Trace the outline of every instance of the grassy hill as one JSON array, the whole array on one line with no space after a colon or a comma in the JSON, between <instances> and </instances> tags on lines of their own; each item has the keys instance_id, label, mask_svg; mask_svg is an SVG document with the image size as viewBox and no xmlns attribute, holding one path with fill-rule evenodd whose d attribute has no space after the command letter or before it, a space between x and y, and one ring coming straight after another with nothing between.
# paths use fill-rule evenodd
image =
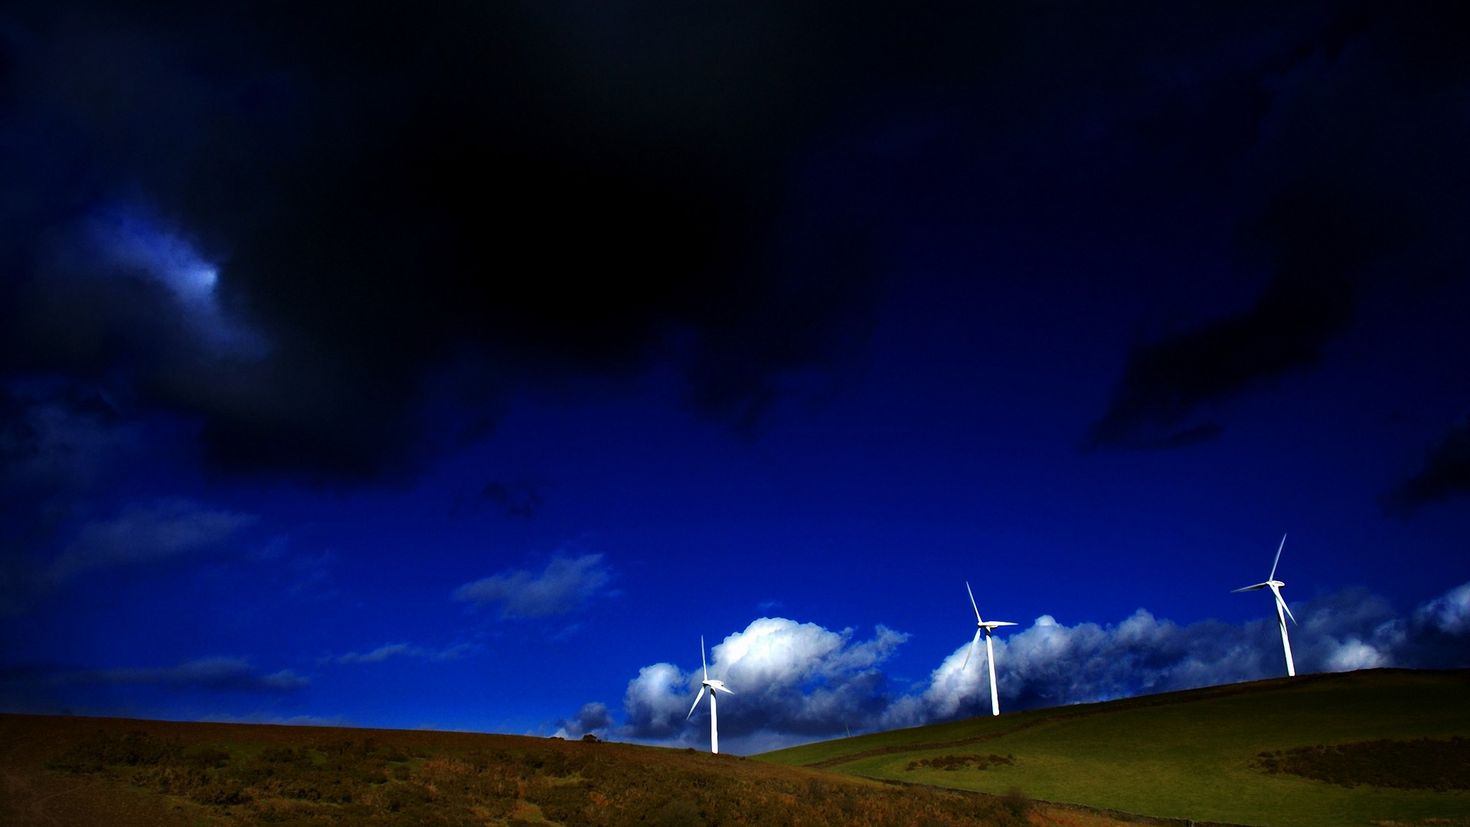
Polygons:
<instances>
[{"instance_id":1,"label":"grassy hill","mask_svg":"<svg viewBox=\"0 0 1470 827\"><path fill-rule=\"evenodd\" d=\"M995 793L1016 789L1035 799L1077 803L1153 816L1259 825L1443 824L1470 825L1470 672L1370 670L1353 673L1303 676L1084 705L1021 712L818 743L755 757L774 764L825 768L855 776Z\"/></svg>"},{"instance_id":2,"label":"grassy hill","mask_svg":"<svg viewBox=\"0 0 1470 827\"><path fill-rule=\"evenodd\" d=\"M29 825L423 825L636 824L659 825L995 825L1002 827L1119 827L1123 820L1066 807L1033 804L1017 796L994 796L881 783L840 774L686 750L464 733L185 723L0 714L0 824L10 827Z\"/></svg>"}]
</instances>

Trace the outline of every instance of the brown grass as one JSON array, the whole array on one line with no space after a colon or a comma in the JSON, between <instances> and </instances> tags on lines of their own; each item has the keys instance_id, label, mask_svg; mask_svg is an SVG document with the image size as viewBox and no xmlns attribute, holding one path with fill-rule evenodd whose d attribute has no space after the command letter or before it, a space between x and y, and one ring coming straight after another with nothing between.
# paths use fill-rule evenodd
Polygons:
<instances>
[{"instance_id":1,"label":"brown grass","mask_svg":"<svg viewBox=\"0 0 1470 827\"><path fill-rule=\"evenodd\" d=\"M914 786L882 784L807 769L782 767L730 756L618 744L459 733L208 724L0 715L0 822L7 825L58 824L224 824L501 825L545 823L587 825L647 824L654 825L988 824L1008 827L1119 823L1060 809L1037 806L1018 793L997 797Z\"/></svg>"}]
</instances>

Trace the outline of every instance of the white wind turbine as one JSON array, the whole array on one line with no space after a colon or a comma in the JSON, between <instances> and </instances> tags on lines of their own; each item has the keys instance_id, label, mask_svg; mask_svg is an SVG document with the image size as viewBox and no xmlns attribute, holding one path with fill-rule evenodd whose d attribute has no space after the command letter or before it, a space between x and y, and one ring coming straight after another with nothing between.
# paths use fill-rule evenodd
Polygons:
<instances>
[{"instance_id":1,"label":"white wind turbine","mask_svg":"<svg viewBox=\"0 0 1470 827\"><path fill-rule=\"evenodd\" d=\"M970 586L966 580L966 586L977 620L977 630L961 670L967 667L968 662L973 655L983 633L987 651L987 658L989 669L990 695L992 703L992 715L999 716L999 708L992 637L992 631L998 627L1018 625L1016 623L1001 621L983 621L976 605Z\"/></svg>"},{"instance_id":2,"label":"white wind turbine","mask_svg":"<svg viewBox=\"0 0 1470 827\"><path fill-rule=\"evenodd\" d=\"M1259 590L1269 587L1275 598L1276 608L1288 675L1295 676L1294 665L1287 630L1287 617L1296 622L1280 591L1286 584L1274 578L1286 537L1285 533L1278 548L1268 580L1232 591L1234 593Z\"/></svg>"},{"instance_id":3,"label":"white wind turbine","mask_svg":"<svg viewBox=\"0 0 1470 827\"><path fill-rule=\"evenodd\" d=\"M704 696L706 689L708 689L710 698L711 752L718 755L717 712L717 692L724 692L728 694L736 694L725 686L721 680L711 680L708 676L708 669L705 657L705 644L701 635L701 657L703 668L703 680L698 694L686 718L688 721Z\"/></svg>"}]
</instances>

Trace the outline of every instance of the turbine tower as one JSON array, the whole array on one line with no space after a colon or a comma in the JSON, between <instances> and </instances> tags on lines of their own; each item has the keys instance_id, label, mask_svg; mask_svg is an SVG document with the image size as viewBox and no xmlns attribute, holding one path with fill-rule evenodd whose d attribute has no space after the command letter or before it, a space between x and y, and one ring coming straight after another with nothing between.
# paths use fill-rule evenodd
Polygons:
<instances>
[{"instance_id":1,"label":"turbine tower","mask_svg":"<svg viewBox=\"0 0 1470 827\"><path fill-rule=\"evenodd\" d=\"M734 695L733 691L728 689L721 680L711 680L708 676L708 669L705 657L705 644L701 635L701 657L703 669L703 680L698 694L686 718L686 722L690 718L704 696L706 689L709 690L710 708L711 754L718 754L717 711L717 692L723 692Z\"/></svg>"},{"instance_id":2,"label":"turbine tower","mask_svg":"<svg viewBox=\"0 0 1470 827\"><path fill-rule=\"evenodd\" d=\"M985 640L989 670L990 693L993 716L999 716L999 708L992 638L992 631L998 627L1018 625L1016 623L1001 621L982 621L970 586L966 580L966 586L977 621L977 630L961 670L966 668L983 634Z\"/></svg>"},{"instance_id":3,"label":"turbine tower","mask_svg":"<svg viewBox=\"0 0 1470 827\"><path fill-rule=\"evenodd\" d=\"M1296 622L1279 590L1285 586L1284 582L1275 579L1275 573L1286 537L1284 533L1278 549L1268 580L1260 583L1233 590L1232 593L1260 590L1268 587L1275 597L1276 609L1284 653L1288 676L1295 676L1294 664L1288 636L1287 617L1294 623Z\"/></svg>"}]
</instances>

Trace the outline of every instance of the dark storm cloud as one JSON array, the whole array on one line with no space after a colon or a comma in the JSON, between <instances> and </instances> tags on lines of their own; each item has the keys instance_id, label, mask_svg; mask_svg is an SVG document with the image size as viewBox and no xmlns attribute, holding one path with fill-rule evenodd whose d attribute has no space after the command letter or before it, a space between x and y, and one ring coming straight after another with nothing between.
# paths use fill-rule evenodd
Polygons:
<instances>
[{"instance_id":1,"label":"dark storm cloud","mask_svg":"<svg viewBox=\"0 0 1470 827\"><path fill-rule=\"evenodd\" d=\"M1420 471L1383 497L1383 504L1389 512L1406 516L1421 506L1470 493L1470 414L1459 420L1430 450Z\"/></svg>"},{"instance_id":2,"label":"dark storm cloud","mask_svg":"<svg viewBox=\"0 0 1470 827\"><path fill-rule=\"evenodd\" d=\"M655 9L639 2L576 5L436 3L405 19L395 8L163 3L129 14L104 5L27 3L0 18L0 114L5 122L0 238L0 372L107 377L127 383L143 409L179 410L199 420L205 457L220 471L265 469L357 480L416 469L428 454L491 428L510 397L528 386L577 387L586 376L623 378L657 361L677 367L692 410L748 431L779 401L861 355L883 285L883 218L1009 223L1083 239L1168 233L1207 202L1210 220L1263 229L1262 268L1274 274L1254 306L1138 349L1092 439L1096 444L1182 444L1218 430L1206 407L1313 362L1352 315L1359 276L1333 248L1389 211L1421 212L1454 190L1463 129L1432 116L1465 74L1436 11L1307 6L1201 14L1003 8L966 4L921 11L836 2ZM873 139L912 117L934 121L935 140ZM1303 213L1272 208L1302 192L1322 196ZM814 175L811 160L830 151L831 175Z\"/></svg>"},{"instance_id":3,"label":"dark storm cloud","mask_svg":"<svg viewBox=\"0 0 1470 827\"><path fill-rule=\"evenodd\" d=\"M839 26L814 11L756 10L733 18L711 9L660 16L634 5L588 7L575 14L539 7L446 3L416 11L410 26L388 9L162 5L133 15L105 6L36 4L8 13L0 29L7 71L0 97L9 128L1 255L8 274L0 371L125 376L143 401L200 417L205 455L219 470L284 469L326 478L362 478L413 468L420 452L489 426L507 395L527 385L634 371L657 357L684 369L694 409L747 427L783 391L782 374L830 366L864 337L876 275L840 235L797 239L799 270L768 234L782 212L783 172L819 123L852 101L843 93L862 43L883 25L882 15L855 14ZM920 45L912 42L879 64L901 67ZM454 427L422 428L427 413L455 417Z\"/></svg>"},{"instance_id":4,"label":"dark storm cloud","mask_svg":"<svg viewBox=\"0 0 1470 827\"><path fill-rule=\"evenodd\" d=\"M137 435L113 400L103 390L62 382L43 382L8 386L0 384L0 487L12 498L21 493L30 501L43 500L50 496L76 494L96 483L108 469L109 464L137 447Z\"/></svg>"},{"instance_id":5,"label":"dark storm cloud","mask_svg":"<svg viewBox=\"0 0 1470 827\"><path fill-rule=\"evenodd\" d=\"M1250 309L1189 332L1167 337L1131 351L1123 378L1105 415L1092 427L1088 443L1090 447L1178 448L1215 438L1224 428L1217 422L1191 423L1201 410L1289 372L1315 365L1327 343L1346 328L1354 302L1355 284L1331 271L1278 277L1272 281Z\"/></svg>"},{"instance_id":6,"label":"dark storm cloud","mask_svg":"<svg viewBox=\"0 0 1470 827\"><path fill-rule=\"evenodd\" d=\"M79 384L55 382L0 383L0 566L15 570L28 564L12 555L50 543L76 510L77 500L113 481L119 464L141 452L141 434L104 390ZM17 577L3 577L0 594L13 594L19 589ZM0 613L10 601L0 596Z\"/></svg>"},{"instance_id":7,"label":"dark storm cloud","mask_svg":"<svg viewBox=\"0 0 1470 827\"><path fill-rule=\"evenodd\" d=\"M1466 29L1465 16L1446 7L1415 6L1393 9L1343 7L1291 38L1281 38L1268 58L1256 62L1243 78L1258 94L1248 149L1214 159L1235 177L1209 184L1227 209L1220 216L1236 234L1234 265L1253 281L1265 274L1264 285L1246 308L1193 312L1205 321L1133 347L1109 406L1087 434L1088 447L1185 447L1222 432L1221 418L1230 400L1314 367L1353 325L1371 288L1382 298L1460 277L1468 259L1460 228L1468 214L1462 188L1470 173L1460 146L1470 137L1470 122L1444 102L1470 92L1470 64L1447 33Z\"/></svg>"},{"instance_id":8,"label":"dark storm cloud","mask_svg":"<svg viewBox=\"0 0 1470 827\"><path fill-rule=\"evenodd\" d=\"M533 483L522 481L509 482L491 481L486 484L481 491L481 499L498 507L510 516L524 518L532 517L540 508L543 502L543 497L539 487Z\"/></svg>"}]
</instances>

